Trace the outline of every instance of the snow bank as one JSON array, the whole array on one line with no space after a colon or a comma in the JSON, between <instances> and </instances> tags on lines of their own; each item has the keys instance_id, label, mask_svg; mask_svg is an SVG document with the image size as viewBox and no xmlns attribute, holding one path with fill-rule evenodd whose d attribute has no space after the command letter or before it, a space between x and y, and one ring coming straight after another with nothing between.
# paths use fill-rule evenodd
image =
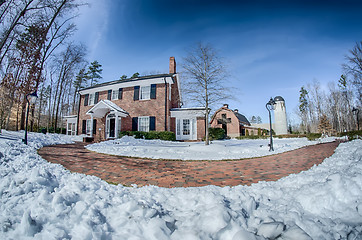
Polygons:
<instances>
[{"instance_id":1,"label":"snow bank","mask_svg":"<svg viewBox=\"0 0 362 240\"><path fill-rule=\"evenodd\" d=\"M20 142L0 140L0 239L221 239L362 239L362 140L357 140L340 145L333 156L308 171L286 177L276 182L262 182L249 186L223 187L209 186L197 188L179 188L169 189L150 186L140 188L110 185L96 177L69 172L59 165L46 162L36 152L34 147L24 145Z\"/></svg>"},{"instance_id":2,"label":"snow bank","mask_svg":"<svg viewBox=\"0 0 362 240\"><path fill-rule=\"evenodd\" d=\"M269 152L269 139L241 140L226 140L212 141L211 145L207 146L202 142L176 142L157 140L150 140L136 139L133 137L125 136L120 139L106 141L89 145L85 147L92 151L114 155L159 159L203 160L211 160L234 159L258 157L274 154L297 149L306 146L324 142L330 142L335 140L336 138L331 137L319 139L315 141L308 141L307 138L286 138L282 139L276 138L274 140L274 152Z\"/></svg>"}]
</instances>

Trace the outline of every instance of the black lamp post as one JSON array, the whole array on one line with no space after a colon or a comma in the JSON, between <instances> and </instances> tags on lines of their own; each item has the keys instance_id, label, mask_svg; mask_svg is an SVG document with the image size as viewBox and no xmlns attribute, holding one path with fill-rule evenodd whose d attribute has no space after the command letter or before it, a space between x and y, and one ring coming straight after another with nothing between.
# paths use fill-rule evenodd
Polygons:
<instances>
[{"instance_id":1,"label":"black lamp post","mask_svg":"<svg viewBox=\"0 0 362 240\"><path fill-rule=\"evenodd\" d=\"M24 143L27 144L27 129L28 121L29 111L30 105L31 105L35 104L37 97L38 97L36 91L32 93L26 95L27 105L26 119L25 128L25 136L23 140Z\"/></svg>"},{"instance_id":2,"label":"black lamp post","mask_svg":"<svg viewBox=\"0 0 362 240\"><path fill-rule=\"evenodd\" d=\"M352 112L356 114L357 126L358 132L359 130L359 109L358 109L354 107L353 106Z\"/></svg>"},{"instance_id":3,"label":"black lamp post","mask_svg":"<svg viewBox=\"0 0 362 240\"><path fill-rule=\"evenodd\" d=\"M266 107L269 113L270 130L270 138L269 151L274 151L273 147L272 130L271 112L272 109L273 111L275 108L275 101L271 97L269 101L266 105Z\"/></svg>"}]
</instances>

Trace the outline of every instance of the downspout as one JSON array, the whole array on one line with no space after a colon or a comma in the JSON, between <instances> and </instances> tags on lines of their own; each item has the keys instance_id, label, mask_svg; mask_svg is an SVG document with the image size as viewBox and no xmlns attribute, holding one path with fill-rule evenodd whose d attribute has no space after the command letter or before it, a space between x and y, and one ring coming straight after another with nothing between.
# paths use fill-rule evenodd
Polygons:
<instances>
[{"instance_id":1,"label":"downspout","mask_svg":"<svg viewBox=\"0 0 362 240\"><path fill-rule=\"evenodd\" d=\"M167 86L166 77L164 77L165 87L165 123L164 128L165 126L165 131L167 131Z\"/></svg>"},{"instance_id":2,"label":"downspout","mask_svg":"<svg viewBox=\"0 0 362 240\"><path fill-rule=\"evenodd\" d=\"M81 95L78 90L79 98L78 109L77 118L77 122L76 135L80 134L79 133L78 128L79 130L79 117L80 111L81 99Z\"/></svg>"}]
</instances>

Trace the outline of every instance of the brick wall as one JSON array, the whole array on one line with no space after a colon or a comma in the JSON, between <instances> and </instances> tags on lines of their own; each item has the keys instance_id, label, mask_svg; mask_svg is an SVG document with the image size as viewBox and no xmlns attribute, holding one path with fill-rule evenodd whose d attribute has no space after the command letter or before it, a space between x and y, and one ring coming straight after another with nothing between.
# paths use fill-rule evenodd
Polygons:
<instances>
[{"instance_id":1,"label":"brick wall","mask_svg":"<svg viewBox=\"0 0 362 240\"><path fill-rule=\"evenodd\" d=\"M211 122L210 125L212 128L222 128L222 124L218 124L218 123L217 119L221 119L222 118L222 114L226 114L226 118L230 118L231 120L231 122L226 124L227 130L227 135L230 137L235 137L240 136L240 126L238 118L235 115L232 111L232 110L226 108L222 108L216 112L214 117Z\"/></svg>"},{"instance_id":2,"label":"brick wall","mask_svg":"<svg viewBox=\"0 0 362 240\"><path fill-rule=\"evenodd\" d=\"M165 84L156 84L156 99L142 100L133 101L134 95L134 87L123 88L123 92L122 99L118 100L111 100L116 104L129 113L130 117L126 118L122 118L122 130L132 130L132 117L149 116L156 116L156 131L165 131L165 119L167 120L167 130L171 130L170 110L171 103L168 97L167 100L167 106L166 119L165 116ZM79 134L82 132L82 119L90 119L90 116L85 113L94 106L84 106L84 100L85 96L82 94L79 114L78 127ZM107 99L108 91L99 92L99 101ZM105 121L99 121L97 117L97 130L100 127L104 130ZM98 125L103 124L102 126L98 126ZM168 85L166 89L169 89ZM174 131L174 125L173 128Z\"/></svg>"},{"instance_id":3,"label":"brick wall","mask_svg":"<svg viewBox=\"0 0 362 240\"><path fill-rule=\"evenodd\" d=\"M203 117L198 117L197 120L197 140L201 141L205 136L205 127L206 123L205 122L205 118Z\"/></svg>"}]
</instances>

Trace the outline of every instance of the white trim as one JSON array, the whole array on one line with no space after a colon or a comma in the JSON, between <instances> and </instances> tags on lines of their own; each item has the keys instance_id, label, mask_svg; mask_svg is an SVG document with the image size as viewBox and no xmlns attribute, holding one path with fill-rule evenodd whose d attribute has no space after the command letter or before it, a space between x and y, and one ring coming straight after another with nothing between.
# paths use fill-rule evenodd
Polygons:
<instances>
[{"instance_id":1,"label":"white trim","mask_svg":"<svg viewBox=\"0 0 362 240\"><path fill-rule=\"evenodd\" d=\"M176 108L170 110L171 114L171 117L180 118L186 118L201 117L205 117L205 109L203 108Z\"/></svg>"},{"instance_id":2,"label":"white trim","mask_svg":"<svg viewBox=\"0 0 362 240\"><path fill-rule=\"evenodd\" d=\"M121 129L119 129L120 127L121 117L116 114L117 113L112 112L108 114L107 113L106 120L106 127L105 125L106 133L106 139L114 139L119 137L119 134L118 134ZM110 137L110 120L113 119L114 119L114 136L112 137ZM113 116L110 116L111 115Z\"/></svg>"},{"instance_id":3,"label":"white trim","mask_svg":"<svg viewBox=\"0 0 362 240\"><path fill-rule=\"evenodd\" d=\"M120 89L114 90L116 89L112 89L111 98L111 100L118 100L119 90Z\"/></svg>"},{"instance_id":4,"label":"white trim","mask_svg":"<svg viewBox=\"0 0 362 240\"><path fill-rule=\"evenodd\" d=\"M197 140L197 122L196 117L192 117L194 118L176 118L176 140ZM185 132L185 126L188 126L189 134L184 134ZM188 125L185 125L185 124L188 120Z\"/></svg>"},{"instance_id":5,"label":"white trim","mask_svg":"<svg viewBox=\"0 0 362 240\"><path fill-rule=\"evenodd\" d=\"M148 86L140 86L139 93L139 100L147 100L151 99L151 85L146 85ZM143 93L144 91L144 94L141 93ZM143 92L142 91L143 89Z\"/></svg>"},{"instance_id":6,"label":"white trim","mask_svg":"<svg viewBox=\"0 0 362 240\"><path fill-rule=\"evenodd\" d=\"M138 82L137 80L112 84L93 88L89 89L81 90L79 92L81 95L93 93L98 92L107 91L111 89L115 89L131 87L138 86L145 86L153 84L165 84L164 77L157 77L159 78L147 79L140 79ZM172 78L173 77L166 77L166 82L170 84L173 84L174 82Z\"/></svg>"},{"instance_id":7,"label":"white trim","mask_svg":"<svg viewBox=\"0 0 362 240\"><path fill-rule=\"evenodd\" d=\"M92 123L91 119L86 119L86 134L90 136L91 136L91 133Z\"/></svg>"},{"instance_id":8,"label":"white trim","mask_svg":"<svg viewBox=\"0 0 362 240\"><path fill-rule=\"evenodd\" d=\"M93 106L95 101L95 92L91 93L89 93L88 100L88 106Z\"/></svg>"},{"instance_id":9,"label":"white trim","mask_svg":"<svg viewBox=\"0 0 362 240\"><path fill-rule=\"evenodd\" d=\"M140 131L149 132L150 130L150 117L148 116L140 116L139 118L138 116L137 130ZM145 127L148 129L142 129L141 131L140 127L141 123L140 125L141 119L146 120L147 118L148 126Z\"/></svg>"},{"instance_id":10,"label":"white trim","mask_svg":"<svg viewBox=\"0 0 362 240\"><path fill-rule=\"evenodd\" d=\"M86 112L87 115L94 115L94 117L98 117L99 118L104 117L104 116L108 111L112 111L116 112L118 116L123 117L125 117L129 115L127 112L117 105L109 100L101 100Z\"/></svg>"}]
</instances>

